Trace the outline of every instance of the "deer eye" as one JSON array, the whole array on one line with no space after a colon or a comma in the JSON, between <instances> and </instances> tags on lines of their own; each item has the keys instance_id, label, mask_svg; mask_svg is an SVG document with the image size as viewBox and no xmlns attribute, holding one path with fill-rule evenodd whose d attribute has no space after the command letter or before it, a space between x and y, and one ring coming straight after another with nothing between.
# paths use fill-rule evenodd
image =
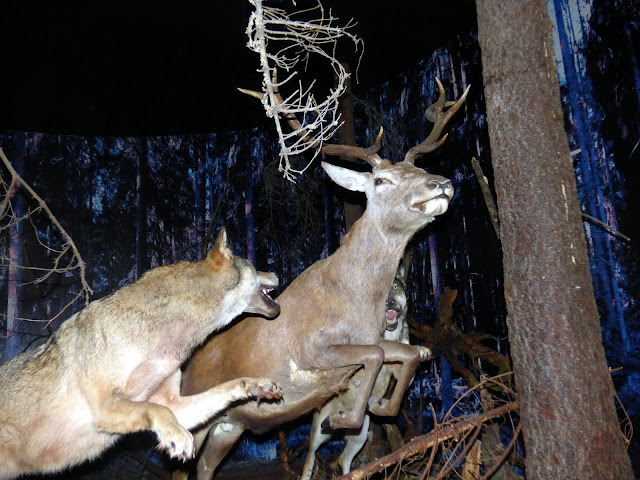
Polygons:
<instances>
[{"instance_id":1,"label":"deer eye","mask_svg":"<svg viewBox=\"0 0 640 480\"><path fill-rule=\"evenodd\" d=\"M377 186L381 185L385 183L391 183L386 179L381 177L374 179L374 185Z\"/></svg>"}]
</instances>

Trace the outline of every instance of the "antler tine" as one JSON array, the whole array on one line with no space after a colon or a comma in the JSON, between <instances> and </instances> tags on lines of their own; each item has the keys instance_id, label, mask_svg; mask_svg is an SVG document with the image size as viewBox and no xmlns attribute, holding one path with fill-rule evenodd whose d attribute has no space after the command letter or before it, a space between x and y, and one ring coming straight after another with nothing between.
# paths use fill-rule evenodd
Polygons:
<instances>
[{"instance_id":1,"label":"antler tine","mask_svg":"<svg viewBox=\"0 0 640 480\"><path fill-rule=\"evenodd\" d=\"M458 110L465 100L470 89L470 84L461 97L455 102L447 101L445 91L439 79L435 78L439 89L439 99L425 111L425 117L434 123L432 130L428 137L421 143L413 147L407 151L404 161L413 164L416 158L421 155L432 151L438 148L446 140L448 133L440 138L442 131L450 119ZM450 107L445 113L443 109Z\"/></svg>"},{"instance_id":2,"label":"antler tine","mask_svg":"<svg viewBox=\"0 0 640 480\"><path fill-rule=\"evenodd\" d=\"M342 144L324 144L319 150L326 155L339 156L344 156L350 158L355 158L363 160L375 167L381 163L382 159L377 153L381 147L381 140L383 133L383 128L381 127L374 144L366 148ZM299 134L306 141L312 142L312 139L307 135L301 134L303 127L294 114L290 113L284 116L294 131L300 132ZM262 101L264 97L264 93L256 92L256 91L238 88L239 91ZM277 105L281 105L285 102L278 90L274 90L274 98ZM274 70L272 83L275 87L277 83L276 70ZM316 141L312 146L317 149L320 143Z\"/></svg>"},{"instance_id":3,"label":"antler tine","mask_svg":"<svg viewBox=\"0 0 640 480\"><path fill-rule=\"evenodd\" d=\"M374 144L366 148L342 144L324 144L321 150L325 155L344 156L350 158L357 158L367 162L374 167L378 166L382 162L382 158L377 153L381 147L381 141L383 133L383 129L381 126Z\"/></svg>"}]
</instances>

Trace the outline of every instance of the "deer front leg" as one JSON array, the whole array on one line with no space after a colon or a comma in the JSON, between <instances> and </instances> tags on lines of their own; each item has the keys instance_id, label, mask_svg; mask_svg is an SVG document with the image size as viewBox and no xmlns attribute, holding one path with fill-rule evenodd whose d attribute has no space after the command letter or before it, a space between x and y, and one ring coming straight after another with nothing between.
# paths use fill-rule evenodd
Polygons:
<instances>
[{"instance_id":1,"label":"deer front leg","mask_svg":"<svg viewBox=\"0 0 640 480\"><path fill-rule=\"evenodd\" d=\"M148 400L169 408L182 426L190 430L206 422L226 408L233 402L255 398L259 401L266 399L280 399L282 395L281 387L271 380L262 378L240 378L229 381L211 388L199 394L188 396L180 396L180 390L181 370L176 370Z\"/></svg>"},{"instance_id":2,"label":"deer front leg","mask_svg":"<svg viewBox=\"0 0 640 480\"><path fill-rule=\"evenodd\" d=\"M398 414L404 394L412 380L414 373L424 354L419 346L411 345L393 341L381 340L379 345L383 348L385 355L385 362L398 362L397 377L397 381L390 399L372 397L369 401L369 411L375 415L386 416L394 416Z\"/></svg>"},{"instance_id":3,"label":"deer front leg","mask_svg":"<svg viewBox=\"0 0 640 480\"><path fill-rule=\"evenodd\" d=\"M372 389L384 360L385 352L379 345L333 345L328 347L323 358L323 363L329 368L347 367L354 365L362 365L364 369L364 376L353 405L353 409L349 412L341 411L325 419L322 423L322 427L336 429L340 428L351 429L359 429L362 425L365 413Z\"/></svg>"}]
</instances>

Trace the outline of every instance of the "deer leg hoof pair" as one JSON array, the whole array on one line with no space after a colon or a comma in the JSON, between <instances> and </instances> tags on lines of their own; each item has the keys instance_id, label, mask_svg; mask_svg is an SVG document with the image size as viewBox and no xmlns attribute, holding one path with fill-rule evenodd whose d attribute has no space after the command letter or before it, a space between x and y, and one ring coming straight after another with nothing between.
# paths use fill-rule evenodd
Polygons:
<instances>
[{"instance_id":1,"label":"deer leg hoof pair","mask_svg":"<svg viewBox=\"0 0 640 480\"><path fill-rule=\"evenodd\" d=\"M336 427L331 424L331 420L336 416L340 417L344 417L345 413L341 409L336 415L330 416L325 418L321 423L321 428L323 429L330 430L336 428Z\"/></svg>"},{"instance_id":2,"label":"deer leg hoof pair","mask_svg":"<svg viewBox=\"0 0 640 480\"><path fill-rule=\"evenodd\" d=\"M433 359L433 354L431 350L427 347L421 346L416 347L418 348L420 356L420 361L423 362L427 360Z\"/></svg>"}]
</instances>

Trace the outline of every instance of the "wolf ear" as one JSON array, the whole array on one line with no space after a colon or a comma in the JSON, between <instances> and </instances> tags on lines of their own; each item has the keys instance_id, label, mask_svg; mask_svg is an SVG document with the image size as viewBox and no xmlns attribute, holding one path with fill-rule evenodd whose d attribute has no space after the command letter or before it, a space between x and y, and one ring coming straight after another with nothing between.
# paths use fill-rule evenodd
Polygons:
<instances>
[{"instance_id":1,"label":"wolf ear","mask_svg":"<svg viewBox=\"0 0 640 480\"><path fill-rule=\"evenodd\" d=\"M407 278L405 266L403 262L404 261L401 261L398 268L396 275L397 278L401 278L405 282Z\"/></svg>"},{"instance_id":2,"label":"wolf ear","mask_svg":"<svg viewBox=\"0 0 640 480\"><path fill-rule=\"evenodd\" d=\"M365 172L359 172L330 164L325 162L321 162L322 167L333 181L344 188L353 191L357 191L364 192L366 183L372 174Z\"/></svg>"},{"instance_id":3,"label":"wolf ear","mask_svg":"<svg viewBox=\"0 0 640 480\"><path fill-rule=\"evenodd\" d=\"M220 264L226 260L227 261L233 259L233 253L231 249L228 244L226 229L222 227L211 250L209 251L208 255L208 259L212 260L216 264Z\"/></svg>"}]
</instances>

